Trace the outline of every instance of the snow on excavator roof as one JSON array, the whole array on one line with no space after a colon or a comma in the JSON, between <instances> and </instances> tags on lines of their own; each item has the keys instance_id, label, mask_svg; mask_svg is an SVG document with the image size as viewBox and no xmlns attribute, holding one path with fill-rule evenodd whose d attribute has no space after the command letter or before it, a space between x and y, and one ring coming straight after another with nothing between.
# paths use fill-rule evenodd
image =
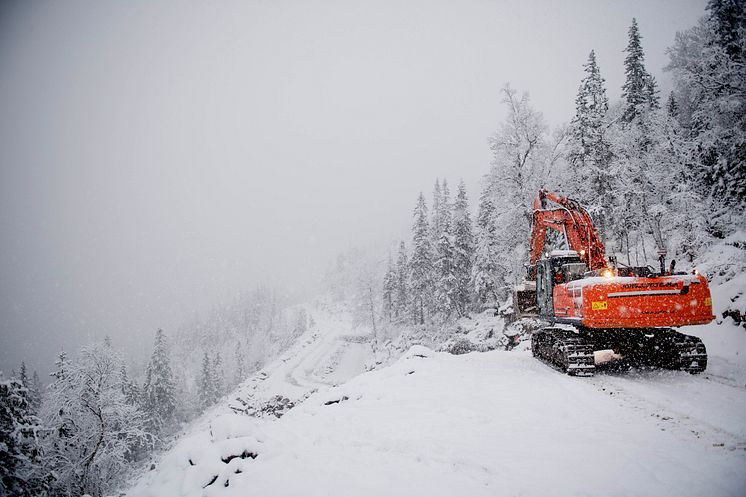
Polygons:
<instances>
[{"instance_id":1,"label":"snow on excavator roof","mask_svg":"<svg viewBox=\"0 0 746 497\"><path fill-rule=\"evenodd\" d=\"M628 276L623 277L621 276L606 277L600 276L593 276L572 281L567 284L568 289L577 289L598 284L608 285L609 284L632 284L639 283L643 278ZM688 274L686 275L674 275L661 277L659 276L646 279L654 279L661 282L671 282L676 283L680 282L689 283L695 283L699 282L699 278L695 275Z\"/></svg>"},{"instance_id":2,"label":"snow on excavator roof","mask_svg":"<svg viewBox=\"0 0 746 497\"><path fill-rule=\"evenodd\" d=\"M549 253L549 257L553 258L558 257L576 257L578 256L578 252L574 250L562 250L556 249L558 250L553 250Z\"/></svg>"}]
</instances>

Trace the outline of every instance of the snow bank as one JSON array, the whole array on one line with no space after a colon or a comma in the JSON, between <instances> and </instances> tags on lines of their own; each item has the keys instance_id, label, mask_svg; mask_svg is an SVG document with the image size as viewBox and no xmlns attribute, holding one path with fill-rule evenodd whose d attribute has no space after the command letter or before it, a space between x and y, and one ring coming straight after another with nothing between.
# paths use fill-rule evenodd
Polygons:
<instances>
[{"instance_id":1,"label":"snow bank","mask_svg":"<svg viewBox=\"0 0 746 497\"><path fill-rule=\"evenodd\" d=\"M708 366L704 376L716 381L746 389L746 321L737 322L733 317L738 315L746 317L746 254L746 233L738 231L709 249L697 262L697 266L708 279L712 296L713 313L716 317L716 321L708 325L682 328L682 332L698 336L703 340L708 352Z\"/></svg>"},{"instance_id":2,"label":"snow bank","mask_svg":"<svg viewBox=\"0 0 746 497\"><path fill-rule=\"evenodd\" d=\"M746 231L739 230L724 239L720 242L711 247L696 261L698 269L703 273L707 275L710 282L716 285L721 285L727 282L743 278L746 271Z\"/></svg>"}]
</instances>

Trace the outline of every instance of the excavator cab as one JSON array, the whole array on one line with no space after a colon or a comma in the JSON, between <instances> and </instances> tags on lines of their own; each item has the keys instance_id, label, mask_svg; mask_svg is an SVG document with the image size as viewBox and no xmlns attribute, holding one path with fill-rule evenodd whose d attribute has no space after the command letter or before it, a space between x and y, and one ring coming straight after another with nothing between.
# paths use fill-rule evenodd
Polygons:
<instances>
[{"instance_id":1,"label":"excavator cab","mask_svg":"<svg viewBox=\"0 0 746 497\"><path fill-rule=\"evenodd\" d=\"M570 250L556 250L538 260L534 266L527 266L528 279L515 288L513 300L516 317L554 317L553 299L554 286L583 278L588 269L586 265L576 251Z\"/></svg>"},{"instance_id":2,"label":"excavator cab","mask_svg":"<svg viewBox=\"0 0 746 497\"><path fill-rule=\"evenodd\" d=\"M553 291L555 286L577 279L582 278L587 268L576 251L568 250L557 250L536 262L536 303L539 316L548 317L554 317Z\"/></svg>"}]
</instances>

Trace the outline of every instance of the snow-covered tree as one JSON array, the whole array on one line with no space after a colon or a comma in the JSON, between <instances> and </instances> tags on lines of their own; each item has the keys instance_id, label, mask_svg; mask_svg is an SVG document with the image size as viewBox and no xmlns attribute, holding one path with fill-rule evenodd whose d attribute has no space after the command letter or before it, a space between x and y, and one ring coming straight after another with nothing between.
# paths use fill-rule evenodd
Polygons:
<instances>
[{"instance_id":1,"label":"snow-covered tree","mask_svg":"<svg viewBox=\"0 0 746 497\"><path fill-rule=\"evenodd\" d=\"M441 206L442 200L442 190L440 182L437 177L433 189L433 198L432 203L430 232L431 238L431 243L433 246L437 243L437 239L441 231L440 223L442 216L442 210Z\"/></svg>"},{"instance_id":2,"label":"snow-covered tree","mask_svg":"<svg viewBox=\"0 0 746 497\"><path fill-rule=\"evenodd\" d=\"M639 265L655 262L657 250L664 250L665 243L656 227L670 206L666 202L666 186L677 173L670 167L679 168L682 155L675 159L660 155L667 142L665 127L665 111L660 111L655 80L647 71L644 64L644 54L637 22L633 19L630 29L625 61L625 82L622 89L623 101L610 107L605 119L604 132L604 151L608 153L594 174L596 181L587 181L591 189L579 199L587 205L606 243L607 251L617 253L626 264Z\"/></svg>"},{"instance_id":3,"label":"snow-covered tree","mask_svg":"<svg viewBox=\"0 0 746 497\"><path fill-rule=\"evenodd\" d=\"M669 96L666 102L666 112L669 117L673 118L677 118L679 114L679 106L673 91L669 93Z\"/></svg>"},{"instance_id":4,"label":"snow-covered tree","mask_svg":"<svg viewBox=\"0 0 746 497\"><path fill-rule=\"evenodd\" d=\"M595 52L591 50L587 63L582 66L586 74L581 82L576 99L576 111L569 130L568 160L570 167L570 172L562 192L582 202L594 218L598 228L604 237L609 208L608 196L612 191L612 178L610 177L611 147L606 134L608 123L606 117L609 106L604 82L596 61Z\"/></svg>"},{"instance_id":5,"label":"snow-covered tree","mask_svg":"<svg viewBox=\"0 0 746 497\"><path fill-rule=\"evenodd\" d=\"M34 370L29 388L29 400L31 408L33 413L38 413L41 403L42 389L42 385L38 374L36 370Z\"/></svg>"},{"instance_id":6,"label":"snow-covered tree","mask_svg":"<svg viewBox=\"0 0 746 497\"><path fill-rule=\"evenodd\" d=\"M30 380L28 374L27 368L24 361L22 361L18 373L18 378L21 383L24 387L28 389L30 384Z\"/></svg>"},{"instance_id":7,"label":"snow-covered tree","mask_svg":"<svg viewBox=\"0 0 746 497\"><path fill-rule=\"evenodd\" d=\"M142 404L145 415L146 427L150 433L159 434L169 431L174 421L176 409L175 390L174 382L165 335L162 329L158 329L155 336L154 347L151 357L146 369L142 395Z\"/></svg>"},{"instance_id":8,"label":"snow-covered tree","mask_svg":"<svg viewBox=\"0 0 746 497\"><path fill-rule=\"evenodd\" d=\"M455 250L452 231L452 215L450 201L450 194L446 180L443 180L439 202L439 221L433 225L440 232L436 236L433 258L433 277L434 281L433 304L433 311L446 320L455 311L457 303L457 281L455 271Z\"/></svg>"},{"instance_id":9,"label":"snow-covered tree","mask_svg":"<svg viewBox=\"0 0 746 497\"><path fill-rule=\"evenodd\" d=\"M634 120L610 127L608 133L612 151L615 159L608 167L612 183L609 193L602 198L610 212L606 234L607 252L615 252L621 256L620 261L632 265L644 264L648 257L645 241L647 218L650 207L656 204L656 186L652 180L655 170L661 166L653 162L658 144L655 128L658 112L639 106ZM624 115L626 104L613 108L614 115ZM654 250L651 245L651 262L655 261Z\"/></svg>"},{"instance_id":10,"label":"snow-covered tree","mask_svg":"<svg viewBox=\"0 0 746 497\"><path fill-rule=\"evenodd\" d=\"M396 276L396 269L391 255L389 252L387 268L383 280L383 290L382 294L383 306L383 314L386 319L391 320L394 318L395 299L397 279Z\"/></svg>"},{"instance_id":11,"label":"snow-covered tree","mask_svg":"<svg viewBox=\"0 0 746 497\"><path fill-rule=\"evenodd\" d=\"M121 359L111 347L105 344L95 344L82 349L79 360L73 364L68 363L64 352L57 363L57 370L53 375L55 379L47 391L42 405L41 416L43 423L50 431L43 439L44 462L56 475L52 488L54 495L77 495L88 494L96 496L106 494L120 484L129 467L129 454L132 448L145 445L150 437L143 428L144 424L143 414L137 407L127 402L123 392Z\"/></svg>"},{"instance_id":12,"label":"snow-covered tree","mask_svg":"<svg viewBox=\"0 0 746 497\"><path fill-rule=\"evenodd\" d=\"M304 307L299 307L294 311L295 325L293 335L295 337L299 336L307 331L308 327L308 315Z\"/></svg>"},{"instance_id":13,"label":"snow-covered tree","mask_svg":"<svg viewBox=\"0 0 746 497\"><path fill-rule=\"evenodd\" d=\"M633 18L628 34L628 44L625 50L627 54L624 61L625 71L625 82L622 88L622 95L626 103L624 118L627 122L632 121L644 108L651 109L659 108L659 101L657 84L653 76L647 72L644 63L644 53L641 43L641 37L636 19Z\"/></svg>"},{"instance_id":14,"label":"snow-covered tree","mask_svg":"<svg viewBox=\"0 0 746 497\"><path fill-rule=\"evenodd\" d=\"M507 297L513 285L523 276L522 265L525 259L526 249L532 215L531 202L541 187L545 186L550 173L548 155L549 148L546 141L547 129L541 113L532 108L527 93L520 95L507 84L503 91L503 102L507 108L507 117L491 140L491 146L494 156L492 167L486 178L484 195L488 195L494 208L493 215L496 230L493 235L496 245L493 249L496 259L492 263L496 265L494 291L501 298ZM478 251L491 248L486 246L478 247Z\"/></svg>"},{"instance_id":15,"label":"snow-covered tree","mask_svg":"<svg viewBox=\"0 0 746 497\"><path fill-rule=\"evenodd\" d=\"M47 490L51 475L43 470L40 438L43 431L38 418L34 414L30 401L29 392L20 379L3 379L0 373L0 496L30 496L44 495ZM21 370L25 369L24 363Z\"/></svg>"},{"instance_id":16,"label":"snow-covered tree","mask_svg":"<svg viewBox=\"0 0 746 497\"><path fill-rule=\"evenodd\" d=\"M496 301L498 297L496 288L497 280L497 228L495 224L495 209L492 199L492 193L486 184L482 192L478 209L476 227L476 239L474 259L472 270L472 279L476 295L480 304Z\"/></svg>"},{"instance_id":17,"label":"snow-covered tree","mask_svg":"<svg viewBox=\"0 0 746 497\"><path fill-rule=\"evenodd\" d=\"M216 400L223 396L225 392L224 367L221 355L219 351L217 351L214 356L212 362L212 373L213 389Z\"/></svg>"},{"instance_id":18,"label":"snow-covered tree","mask_svg":"<svg viewBox=\"0 0 746 497\"><path fill-rule=\"evenodd\" d=\"M472 221L470 215L466 187L462 179L459 185L453 208L453 247L454 251L453 264L453 270L455 277L455 296L456 310L459 316L465 316L472 301L472 266L474 255L474 242L472 228Z\"/></svg>"},{"instance_id":19,"label":"snow-covered tree","mask_svg":"<svg viewBox=\"0 0 746 497\"><path fill-rule=\"evenodd\" d=\"M394 318L398 321L404 320L409 308L409 273L410 269L408 259L408 255L405 242L401 241L399 246L399 250L396 265L396 272L395 289L393 297L393 308Z\"/></svg>"},{"instance_id":20,"label":"snow-covered tree","mask_svg":"<svg viewBox=\"0 0 746 497\"><path fill-rule=\"evenodd\" d=\"M642 218L644 224L642 228L652 237L651 247L667 250L672 256L681 257L690 262L709 242L713 212L717 212L718 208L702 196L698 183L696 172L691 166L696 160L696 145L686 138L686 134L676 118L664 110L650 116L650 133L652 146L648 152L648 158L644 174L648 181L644 197L648 205L647 211Z\"/></svg>"},{"instance_id":21,"label":"snow-covered tree","mask_svg":"<svg viewBox=\"0 0 746 497\"><path fill-rule=\"evenodd\" d=\"M599 161L597 146L603 141L603 130L605 126L605 119L608 108L608 100L605 87L605 81L601 76L596 60L595 52L592 50L589 55L587 63L582 66L586 74L581 81L575 101L576 107L575 115L572 121L571 134L573 141L569 154L571 163L576 167L581 168L586 166L589 161Z\"/></svg>"},{"instance_id":22,"label":"snow-covered tree","mask_svg":"<svg viewBox=\"0 0 746 497\"><path fill-rule=\"evenodd\" d=\"M142 392L137 382L130 378L128 374L126 365L122 363L122 369L121 369L123 393L128 404L142 407Z\"/></svg>"},{"instance_id":23,"label":"snow-covered tree","mask_svg":"<svg viewBox=\"0 0 746 497\"><path fill-rule=\"evenodd\" d=\"M634 265L654 264L660 249L690 259L703 247L718 209L702 196L693 164L697 162L697 146L686 137L686 132L668 109L661 110L641 108L632 122L623 122L609 126L608 135L614 157L609 166L611 183L610 193L602 197L611 211L608 224L606 246L609 253L615 252L624 263ZM623 106L615 106L610 112L618 117L623 115Z\"/></svg>"},{"instance_id":24,"label":"snow-covered tree","mask_svg":"<svg viewBox=\"0 0 746 497\"><path fill-rule=\"evenodd\" d=\"M355 279L354 303L355 315L357 321L371 327L375 338L378 334L379 311L383 306L380 289L384 286L379 274L379 261L366 258L361 261L357 269L357 273Z\"/></svg>"},{"instance_id":25,"label":"snow-covered tree","mask_svg":"<svg viewBox=\"0 0 746 497\"><path fill-rule=\"evenodd\" d=\"M215 402L216 397L213 390L212 367L210 358L207 352L205 350L203 357L201 370L198 382L198 400L200 408L204 410Z\"/></svg>"},{"instance_id":26,"label":"snow-covered tree","mask_svg":"<svg viewBox=\"0 0 746 497\"><path fill-rule=\"evenodd\" d=\"M58 354L58 357L55 361L55 370L49 374L55 379L50 387L52 388L66 377L69 371L70 366L69 361L67 357L67 353L63 350Z\"/></svg>"},{"instance_id":27,"label":"snow-covered tree","mask_svg":"<svg viewBox=\"0 0 746 497\"><path fill-rule=\"evenodd\" d=\"M240 339L236 344L234 352L234 361L235 365L234 380L234 384L238 384L246 380L247 371L246 370L246 360L242 345Z\"/></svg>"},{"instance_id":28,"label":"snow-covered tree","mask_svg":"<svg viewBox=\"0 0 746 497\"><path fill-rule=\"evenodd\" d=\"M707 7L707 15L693 28L677 33L674 45L668 49L670 62L666 69L673 73L676 99L679 108L678 119L695 145L697 178L703 194L716 202L723 201L728 206L743 211L746 200L746 5L741 0L711 0Z\"/></svg>"},{"instance_id":29,"label":"snow-covered tree","mask_svg":"<svg viewBox=\"0 0 746 497\"><path fill-rule=\"evenodd\" d=\"M432 248L430 238L430 232L428 224L428 211L424 196L420 192L414 212L414 222L412 228L412 254L409 273L411 281L410 290L410 301L412 316L415 324L424 324L431 311L433 274L432 265Z\"/></svg>"}]
</instances>

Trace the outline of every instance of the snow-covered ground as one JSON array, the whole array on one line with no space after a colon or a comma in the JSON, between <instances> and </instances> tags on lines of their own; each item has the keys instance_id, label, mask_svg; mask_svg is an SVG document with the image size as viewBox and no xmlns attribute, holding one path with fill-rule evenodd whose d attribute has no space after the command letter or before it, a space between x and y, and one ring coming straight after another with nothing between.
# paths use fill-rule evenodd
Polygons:
<instances>
[{"instance_id":1,"label":"snow-covered ground","mask_svg":"<svg viewBox=\"0 0 746 497\"><path fill-rule=\"evenodd\" d=\"M128 496L303 496L520 495L610 495L743 496L746 489L746 330L730 322L693 329L708 345L712 370L698 376L673 371L599 371L593 379L566 376L532 358L528 350L477 352L456 356L415 346L393 365L362 373L372 354L366 329L355 329L345 312L323 308L309 309L316 323L285 355L239 387L227 401L206 413L156 465L127 492ZM294 406L278 419L271 409L284 402Z\"/></svg>"},{"instance_id":2,"label":"snow-covered ground","mask_svg":"<svg viewBox=\"0 0 746 497\"><path fill-rule=\"evenodd\" d=\"M329 304L318 304L308 311L314 323L296 342L291 348L278 359L241 384L230 397L229 407L235 411L243 411L261 415L257 410L278 403L277 398L286 399L293 404L303 401L308 395L320 389L342 383L364 371L366 362L371 352L371 335L369 330L353 326L351 317L340 308L330 308Z\"/></svg>"}]
</instances>

